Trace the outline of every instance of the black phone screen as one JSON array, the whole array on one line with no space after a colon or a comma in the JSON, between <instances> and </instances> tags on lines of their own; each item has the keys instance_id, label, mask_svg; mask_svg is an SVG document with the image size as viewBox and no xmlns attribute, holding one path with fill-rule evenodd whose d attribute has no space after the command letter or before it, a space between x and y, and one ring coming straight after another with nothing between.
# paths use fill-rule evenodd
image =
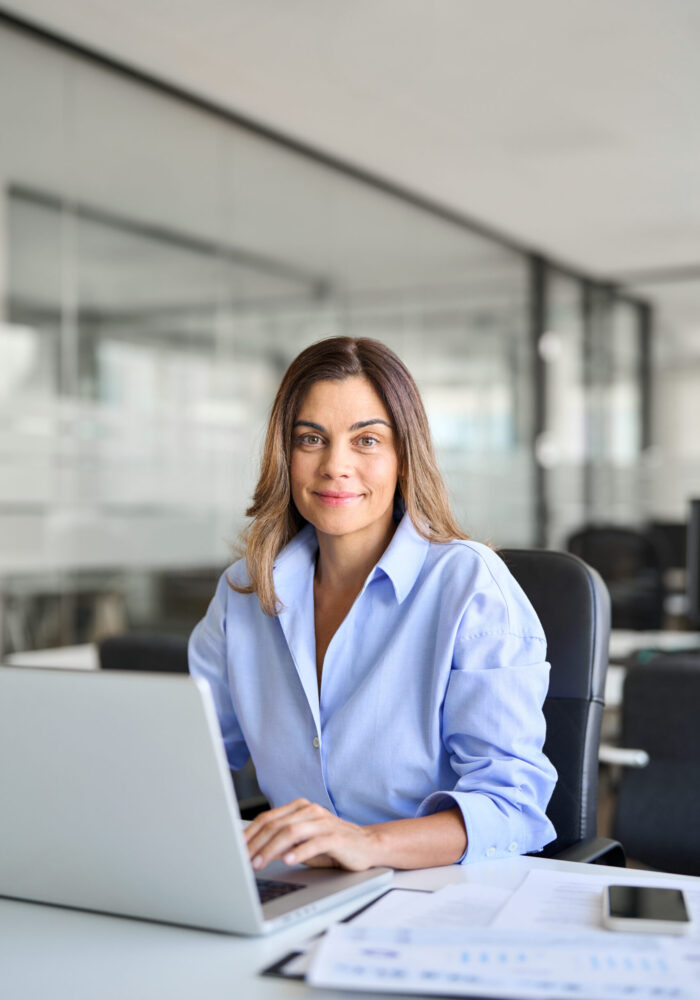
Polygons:
<instances>
[{"instance_id":1,"label":"black phone screen","mask_svg":"<svg viewBox=\"0 0 700 1000\"><path fill-rule=\"evenodd\" d=\"M610 885L609 889L610 909L611 916L629 919L654 920L685 922L690 921L683 894L680 890L669 888L643 887L624 885Z\"/></svg>"}]
</instances>

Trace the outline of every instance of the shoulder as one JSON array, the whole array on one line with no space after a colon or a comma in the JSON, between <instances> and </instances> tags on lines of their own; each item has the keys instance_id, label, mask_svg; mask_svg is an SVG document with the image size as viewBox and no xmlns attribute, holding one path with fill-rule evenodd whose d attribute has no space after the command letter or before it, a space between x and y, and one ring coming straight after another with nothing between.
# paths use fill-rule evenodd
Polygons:
<instances>
[{"instance_id":1,"label":"shoulder","mask_svg":"<svg viewBox=\"0 0 700 1000\"><path fill-rule=\"evenodd\" d=\"M231 584L238 586L249 586L250 580L245 558L240 558L228 566L223 573L219 581L219 588L225 587L235 593L232 589Z\"/></svg>"},{"instance_id":2,"label":"shoulder","mask_svg":"<svg viewBox=\"0 0 700 1000\"><path fill-rule=\"evenodd\" d=\"M485 582L492 581L495 586L508 585L508 578L513 579L503 560L494 549L483 543L469 539L456 539L445 543L430 542L426 563L430 566L438 568L443 572L465 580L481 579Z\"/></svg>"},{"instance_id":3,"label":"shoulder","mask_svg":"<svg viewBox=\"0 0 700 1000\"><path fill-rule=\"evenodd\" d=\"M542 627L528 598L497 551L485 544L471 540L456 540L445 543L431 543L426 563L432 572L439 574L442 589L448 593L453 593L461 606L463 632L479 634L489 631L544 638Z\"/></svg>"}]
</instances>

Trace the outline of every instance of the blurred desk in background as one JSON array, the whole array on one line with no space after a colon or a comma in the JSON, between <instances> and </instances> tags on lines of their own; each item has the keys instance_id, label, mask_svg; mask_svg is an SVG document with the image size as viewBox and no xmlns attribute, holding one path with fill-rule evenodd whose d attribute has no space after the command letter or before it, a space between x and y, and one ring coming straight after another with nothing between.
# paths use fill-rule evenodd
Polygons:
<instances>
[{"instance_id":1,"label":"blurred desk in background","mask_svg":"<svg viewBox=\"0 0 700 1000\"><path fill-rule=\"evenodd\" d=\"M624 630L612 629L610 636L609 655L610 663L624 663L631 654L645 650L671 652L696 649L700 649L700 631L686 631L668 630L656 631Z\"/></svg>"},{"instance_id":2,"label":"blurred desk in background","mask_svg":"<svg viewBox=\"0 0 700 1000\"><path fill-rule=\"evenodd\" d=\"M625 676L629 667L629 658L634 654L649 651L650 656L656 651L668 653L698 650L700 655L700 632L665 630L661 631L614 630L610 633L609 656L609 664L606 677L605 694L605 706L606 712L618 711L622 703ZM606 738L611 734L605 733Z\"/></svg>"},{"instance_id":3,"label":"blurred desk in background","mask_svg":"<svg viewBox=\"0 0 700 1000\"><path fill-rule=\"evenodd\" d=\"M90 670L99 668L98 650L96 644L82 644L78 645L38 650L25 651L9 654L4 658L3 662L11 666Z\"/></svg>"}]
</instances>

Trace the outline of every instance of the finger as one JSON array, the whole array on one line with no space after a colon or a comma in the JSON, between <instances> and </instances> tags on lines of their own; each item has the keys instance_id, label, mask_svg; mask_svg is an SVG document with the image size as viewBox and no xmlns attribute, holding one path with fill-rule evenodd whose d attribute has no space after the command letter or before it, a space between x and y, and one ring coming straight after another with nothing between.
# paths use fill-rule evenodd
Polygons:
<instances>
[{"instance_id":1,"label":"finger","mask_svg":"<svg viewBox=\"0 0 700 1000\"><path fill-rule=\"evenodd\" d=\"M306 800L297 800L298 807L292 810L282 807L276 816L269 818L265 824L260 824L258 828L252 831L246 839L249 853L252 857L275 837L279 831L288 827L293 823L316 820L330 817L329 813L316 803L311 803Z\"/></svg>"},{"instance_id":2,"label":"finger","mask_svg":"<svg viewBox=\"0 0 700 1000\"><path fill-rule=\"evenodd\" d=\"M245 829L244 834L247 842L257 835L260 830L309 805L309 801L303 798L299 798L291 801L279 807L259 813Z\"/></svg>"},{"instance_id":3,"label":"finger","mask_svg":"<svg viewBox=\"0 0 700 1000\"><path fill-rule=\"evenodd\" d=\"M287 860L288 852L295 852L299 846L311 839L327 833L327 817L320 816L286 823L282 827L270 832L269 838L265 839L259 838L248 846L254 868L258 869L263 867L271 861L280 858ZM296 863L293 859L287 863ZM319 852L312 850L311 854Z\"/></svg>"}]
</instances>

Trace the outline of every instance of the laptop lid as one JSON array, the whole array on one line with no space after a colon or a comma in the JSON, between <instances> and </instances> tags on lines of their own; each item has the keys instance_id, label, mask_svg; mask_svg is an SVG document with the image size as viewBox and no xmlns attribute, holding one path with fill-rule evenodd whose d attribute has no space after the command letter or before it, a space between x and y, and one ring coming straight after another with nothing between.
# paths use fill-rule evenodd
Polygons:
<instances>
[{"instance_id":1,"label":"laptop lid","mask_svg":"<svg viewBox=\"0 0 700 1000\"><path fill-rule=\"evenodd\" d=\"M0 830L0 895L224 931L261 934L356 894L380 890L392 875L386 868L358 874L276 866L260 875L304 887L262 905L250 863L212 698L206 682L186 676L125 672L93 672L2 667L0 671L0 800L4 812Z\"/></svg>"}]
</instances>

